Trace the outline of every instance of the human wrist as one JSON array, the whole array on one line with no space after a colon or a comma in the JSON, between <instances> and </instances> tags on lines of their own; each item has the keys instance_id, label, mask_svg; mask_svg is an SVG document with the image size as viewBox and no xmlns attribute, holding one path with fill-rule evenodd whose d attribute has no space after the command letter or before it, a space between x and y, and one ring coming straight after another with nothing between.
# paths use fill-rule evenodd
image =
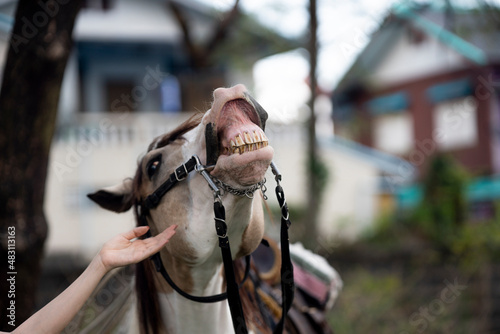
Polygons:
<instances>
[{"instance_id":1,"label":"human wrist","mask_svg":"<svg viewBox=\"0 0 500 334\"><path fill-rule=\"evenodd\" d=\"M112 269L105 265L101 253L99 252L94 258L91 264L93 264L94 267L96 271L103 275L103 276Z\"/></svg>"}]
</instances>

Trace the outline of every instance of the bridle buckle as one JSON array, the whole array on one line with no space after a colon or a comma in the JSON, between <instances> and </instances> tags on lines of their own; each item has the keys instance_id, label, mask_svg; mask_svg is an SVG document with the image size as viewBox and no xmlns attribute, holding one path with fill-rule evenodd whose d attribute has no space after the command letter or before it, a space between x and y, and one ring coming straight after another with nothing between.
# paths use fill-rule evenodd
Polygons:
<instances>
[{"instance_id":1,"label":"bridle buckle","mask_svg":"<svg viewBox=\"0 0 500 334\"><path fill-rule=\"evenodd\" d=\"M183 164L176 169L175 168L174 174L177 181L182 181L186 179L189 173L189 172L184 162ZM178 173L182 173L182 171L185 175L183 176L179 176ZM184 170L180 169L183 168Z\"/></svg>"}]
</instances>

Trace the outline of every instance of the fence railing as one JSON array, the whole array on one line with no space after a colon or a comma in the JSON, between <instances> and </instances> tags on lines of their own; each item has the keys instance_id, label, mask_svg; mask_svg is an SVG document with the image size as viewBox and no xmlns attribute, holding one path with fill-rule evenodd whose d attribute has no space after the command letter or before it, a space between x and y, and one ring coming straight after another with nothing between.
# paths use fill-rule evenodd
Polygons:
<instances>
[{"instance_id":1,"label":"fence railing","mask_svg":"<svg viewBox=\"0 0 500 334\"><path fill-rule=\"evenodd\" d=\"M57 142L63 142L70 145L83 141L89 141L95 144L99 143L99 147L128 145L148 143L157 136L170 131L193 115L195 114L191 112L167 113L104 113L80 113L66 119L58 125L54 139ZM305 142L305 128L299 123L283 124L268 122L266 129L266 133L272 144L291 144L299 142Z\"/></svg>"}]
</instances>

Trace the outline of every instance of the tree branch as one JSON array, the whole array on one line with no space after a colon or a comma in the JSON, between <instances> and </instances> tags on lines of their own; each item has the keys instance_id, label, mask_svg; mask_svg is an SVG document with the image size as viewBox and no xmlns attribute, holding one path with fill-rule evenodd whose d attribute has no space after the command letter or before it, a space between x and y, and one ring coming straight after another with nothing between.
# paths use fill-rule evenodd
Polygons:
<instances>
[{"instance_id":1,"label":"tree branch","mask_svg":"<svg viewBox=\"0 0 500 334\"><path fill-rule=\"evenodd\" d=\"M214 51L226 37L229 28L239 15L239 0L236 0L231 10L227 12L219 23L214 29L215 33L206 45L196 45L193 40L189 23L187 18L182 12L181 7L174 1L170 0L166 3L174 16L183 34L183 39L184 45L189 55L191 64L196 69L204 68L209 66L209 59Z\"/></svg>"},{"instance_id":2,"label":"tree branch","mask_svg":"<svg viewBox=\"0 0 500 334\"><path fill-rule=\"evenodd\" d=\"M239 0L236 0L231 10L226 13L224 17L220 22L217 27L214 35L206 47L206 54L208 58L220 43L226 38L228 30L231 24L236 20L240 13L239 8Z\"/></svg>"}]
</instances>

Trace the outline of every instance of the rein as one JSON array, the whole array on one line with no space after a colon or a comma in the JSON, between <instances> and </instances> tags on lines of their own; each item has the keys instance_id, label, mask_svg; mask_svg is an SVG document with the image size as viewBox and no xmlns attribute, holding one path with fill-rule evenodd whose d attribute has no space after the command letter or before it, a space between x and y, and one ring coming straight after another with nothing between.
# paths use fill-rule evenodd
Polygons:
<instances>
[{"instance_id":1,"label":"rein","mask_svg":"<svg viewBox=\"0 0 500 334\"><path fill-rule=\"evenodd\" d=\"M202 303L210 303L222 301L228 299L234 329L237 334L248 333L239 294L239 290L248 277L250 264L250 256L245 256L246 265L244 278L240 284L236 284L233 264L227 231L227 225L225 221L225 211L221 197L226 193L231 193L238 196L245 196L252 198L255 191L260 188L265 193L265 180L244 190L235 190L221 181L214 179L208 174L206 166L202 165L198 157L194 154L190 159L175 169L168 179L143 201L134 205L140 226L148 226L147 217L151 209L156 208L164 195L179 182L184 181L192 170L200 173L208 183L214 195L214 216L216 232L218 236L224 267L227 285L227 292L210 296L194 296L187 293L178 287L169 276L164 266L159 252L151 257L157 271L163 276L166 281L177 293L190 300ZM274 329L273 334L283 333L286 315L293 302L294 292L293 266L291 262L289 247L288 229L291 224L288 209L283 190L280 184L282 178L275 164L271 162L271 168L276 180L276 194L281 210L281 228L280 232L281 246L281 259L282 317ZM145 237L152 237L149 229ZM264 194L264 200L268 199Z\"/></svg>"}]
</instances>

